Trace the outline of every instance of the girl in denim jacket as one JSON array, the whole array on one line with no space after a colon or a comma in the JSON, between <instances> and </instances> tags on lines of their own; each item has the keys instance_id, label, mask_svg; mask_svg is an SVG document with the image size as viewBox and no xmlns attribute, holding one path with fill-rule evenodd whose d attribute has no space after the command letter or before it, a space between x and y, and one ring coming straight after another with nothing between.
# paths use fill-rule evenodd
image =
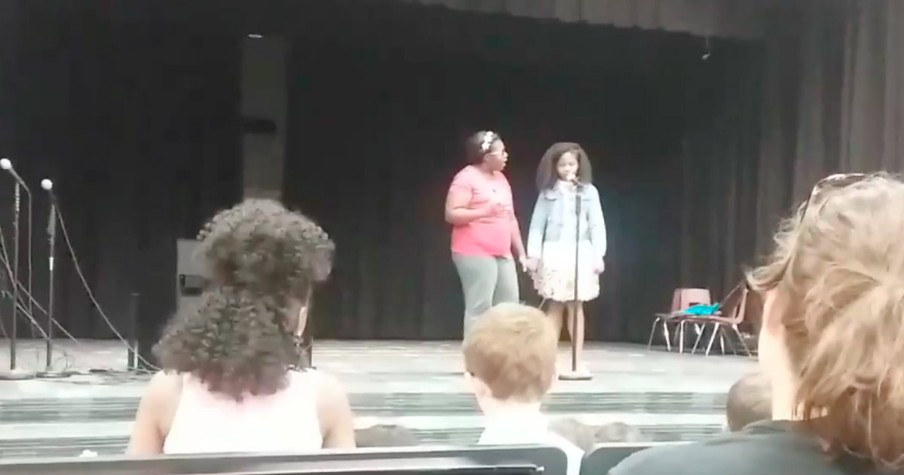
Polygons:
<instances>
[{"instance_id":1,"label":"girl in denim jacket","mask_svg":"<svg viewBox=\"0 0 904 475\"><path fill-rule=\"evenodd\" d=\"M567 319L569 333L576 346L577 358L581 362L584 339L584 316L582 303L599 297L599 275L605 270L604 260L607 248L606 228L598 191L592 184L591 166L585 151L577 143L556 143L547 150L540 162L537 173L538 198L531 219L527 247L528 261L527 266L531 270L536 290L548 303L547 313L560 332L565 313L578 309L574 316L575 328L571 328L571 319ZM575 298L575 250L576 242L579 249L577 305L571 305ZM581 201L580 214L576 215L576 199ZM578 371L587 372L581 363Z\"/></svg>"}]
</instances>

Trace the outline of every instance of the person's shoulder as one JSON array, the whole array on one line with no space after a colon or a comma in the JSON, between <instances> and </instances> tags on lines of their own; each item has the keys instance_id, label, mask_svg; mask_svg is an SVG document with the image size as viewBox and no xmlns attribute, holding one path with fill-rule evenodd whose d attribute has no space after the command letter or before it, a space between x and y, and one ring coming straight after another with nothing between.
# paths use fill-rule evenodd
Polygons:
<instances>
[{"instance_id":1,"label":"person's shoulder","mask_svg":"<svg viewBox=\"0 0 904 475\"><path fill-rule=\"evenodd\" d=\"M174 415L183 391L183 384L185 377L182 373L159 371L149 380L141 400L140 404L153 414L164 419L171 419Z\"/></svg>"},{"instance_id":2,"label":"person's shoulder","mask_svg":"<svg viewBox=\"0 0 904 475\"><path fill-rule=\"evenodd\" d=\"M506 174L500 171L498 171L494 173L494 178L507 187L510 187L510 184Z\"/></svg>"},{"instance_id":3,"label":"person's shoulder","mask_svg":"<svg viewBox=\"0 0 904 475\"><path fill-rule=\"evenodd\" d=\"M329 374L316 370L310 369L303 371L295 372L293 378L305 380L302 385L309 387L314 385L318 402L321 406L328 406L347 401L347 394L344 388L337 378Z\"/></svg>"},{"instance_id":4,"label":"person's shoulder","mask_svg":"<svg viewBox=\"0 0 904 475\"><path fill-rule=\"evenodd\" d=\"M453 185L469 185L473 183L476 177L476 171L473 166L467 165L457 172L454 176L452 182Z\"/></svg>"},{"instance_id":5,"label":"person's shoulder","mask_svg":"<svg viewBox=\"0 0 904 475\"><path fill-rule=\"evenodd\" d=\"M727 468L731 468L735 473L752 473L747 469L754 468L755 472L770 473L770 464L782 463L783 459L808 459L815 455L805 440L800 440L792 434L770 424L764 424L757 426L750 426L741 432L722 435L708 440L687 444L680 444L655 447L638 452L627 458L610 471L610 475L639 475L669 473L673 475L690 474L725 473Z\"/></svg>"},{"instance_id":6,"label":"person's shoulder","mask_svg":"<svg viewBox=\"0 0 904 475\"><path fill-rule=\"evenodd\" d=\"M688 449L697 444L677 444L672 445L653 447L637 452L627 457L616 466L609 471L609 475L636 475L670 473L677 473L676 468L680 469L680 465L676 466L675 461L684 459L684 455Z\"/></svg>"},{"instance_id":7,"label":"person's shoulder","mask_svg":"<svg viewBox=\"0 0 904 475\"><path fill-rule=\"evenodd\" d=\"M147 396L153 398L159 398L166 399L181 392L184 375L174 372L159 371L153 375L148 384L146 391Z\"/></svg>"}]
</instances>

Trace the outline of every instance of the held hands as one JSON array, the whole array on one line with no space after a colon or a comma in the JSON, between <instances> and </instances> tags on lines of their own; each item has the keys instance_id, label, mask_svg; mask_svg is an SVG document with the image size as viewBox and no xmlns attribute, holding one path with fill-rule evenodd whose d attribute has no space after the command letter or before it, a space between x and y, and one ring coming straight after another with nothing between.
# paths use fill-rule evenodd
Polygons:
<instances>
[{"instance_id":1,"label":"held hands","mask_svg":"<svg viewBox=\"0 0 904 475\"><path fill-rule=\"evenodd\" d=\"M605 261L601 260L599 263L594 266L594 271L597 275L602 274L605 270Z\"/></svg>"},{"instance_id":2,"label":"held hands","mask_svg":"<svg viewBox=\"0 0 904 475\"><path fill-rule=\"evenodd\" d=\"M519 260L522 267L522 271L530 274L534 274L537 270L539 265L539 259L529 258L522 256Z\"/></svg>"}]
</instances>

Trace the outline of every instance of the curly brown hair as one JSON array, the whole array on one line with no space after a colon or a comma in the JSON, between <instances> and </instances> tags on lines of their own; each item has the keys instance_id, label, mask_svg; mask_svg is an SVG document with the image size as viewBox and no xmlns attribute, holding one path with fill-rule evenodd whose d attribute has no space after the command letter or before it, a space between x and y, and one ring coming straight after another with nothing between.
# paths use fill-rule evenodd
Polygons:
<instances>
[{"instance_id":1,"label":"curly brown hair","mask_svg":"<svg viewBox=\"0 0 904 475\"><path fill-rule=\"evenodd\" d=\"M175 317L168 325L154 350L164 370L192 374L206 384L211 391L224 393L240 401L244 395L271 394L284 387L287 372L299 361L300 355L295 339L299 311L309 300L313 285L326 279L331 271L335 246L323 229L301 213L290 211L275 201L251 199L218 214L200 231L198 254L209 273L210 283L197 309Z\"/></svg>"},{"instance_id":2,"label":"curly brown hair","mask_svg":"<svg viewBox=\"0 0 904 475\"><path fill-rule=\"evenodd\" d=\"M586 185L592 183L592 168L587 154L579 144L568 142L560 142L552 145L544 154L539 163L536 176L536 184L539 191L553 188L559 178L557 168L560 158L567 153L571 152L575 154L578 165L577 178L580 183Z\"/></svg>"}]
</instances>

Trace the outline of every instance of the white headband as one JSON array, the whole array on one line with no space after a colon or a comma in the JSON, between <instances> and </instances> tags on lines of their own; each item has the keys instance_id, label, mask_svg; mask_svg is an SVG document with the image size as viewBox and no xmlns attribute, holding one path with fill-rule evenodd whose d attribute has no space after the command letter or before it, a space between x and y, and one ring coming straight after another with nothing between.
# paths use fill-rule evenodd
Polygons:
<instances>
[{"instance_id":1,"label":"white headband","mask_svg":"<svg viewBox=\"0 0 904 475\"><path fill-rule=\"evenodd\" d=\"M484 133L480 148L482 152L488 152L493 143L497 140L497 136L493 131L488 131Z\"/></svg>"}]
</instances>

